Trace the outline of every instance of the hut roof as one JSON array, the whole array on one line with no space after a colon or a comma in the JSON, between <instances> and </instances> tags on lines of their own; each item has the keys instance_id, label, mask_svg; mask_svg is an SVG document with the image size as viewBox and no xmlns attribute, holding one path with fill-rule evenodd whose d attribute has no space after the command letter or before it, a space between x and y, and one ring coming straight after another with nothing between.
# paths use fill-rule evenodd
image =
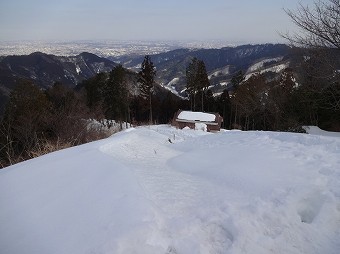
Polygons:
<instances>
[{"instance_id":1,"label":"hut roof","mask_svg":"<svg viewBox=\"0 0 340 254\"><path fill-rule=\"evenodd\" d=\"M177 119L182 120L194 121L209 122L213 122L216 120L216 116L214 114L199 112L183 111L178 115Z\"/></svg>"}]
</instances>

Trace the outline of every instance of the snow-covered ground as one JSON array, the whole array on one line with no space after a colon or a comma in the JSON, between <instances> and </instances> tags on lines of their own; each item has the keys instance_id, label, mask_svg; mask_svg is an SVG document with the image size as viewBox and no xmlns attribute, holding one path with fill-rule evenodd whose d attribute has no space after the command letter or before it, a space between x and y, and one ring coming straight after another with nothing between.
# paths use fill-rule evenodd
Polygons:
<instances>
[{"instance_id":1,"label":"snow-covered ground","mask_svg":"<svg viewBox=\"0 0 340 254\"><path fill-rule=\"evenodd\" d=\"M275 65L262 69L258 70L260 71L248 72L245 76L245 80L247 80L253 75L259 73L257 74L262 74L268 72L280 73L281 72L284 70L289 66L288 63L283 63L281 64Z\"/></svg>"},{"instance_id":2,"label":"snow-covered ground","mask_svg":"<svg viewBox=\"0 0 340 254\"><path fill-rule=\"evenodd\" d=\"M208 76L209 80L213 77L216 77L222 75L228 75L230 72L230 66L228 66L230 65L226 66L217 70L216 70Z\"/></svg>"},{"instance_id":3,"label":"snow-covered ground","mask_svg":"<svg viewBox=\"0 0 340 254\"><path fill-rule=\"evenodd\" d=\"M249 67L247 72L254 72L258 71L263 68L266 63L274 62L272 63L282 61L283 57L275 57L277 58L272 58L264 59L256 63Z\"/></svg>"},{"instance_id":4,"label":"snow-covered ground","mask_svg":"<svg viewBox=\"0 0 340 254\"><path fill-rule=\"evenodd\" d=\"M336 137L340 138L340 132L335 132L325 131L316 126L303 126L303 128L308 134L317 135L328 136L332 137Z\"/></svg>"},{"instance_id":5,"label":"snow-covered ground","mask_svg":"<svg viewBox=\"0 0 340 254\"><path fill-rule=\"evenodd\" d=\"M255 132L227 131L214 134L191 130L177 130L168 126L154 126L128 129L107 139L56 152L0 170L0 254L29 253L83 254L124 253L151 253L163 254L222 253L239 254L243 253L338 254L340 249L340 138L315 135L272 132Z\"/></svg>"},{"instance_id":6,"label":"snow-covered ground","mask_svg":"<svg viewBox=\"0 0 340 254\"><path fill-rule=\"evenodd\" d=\"M87 129L90 130L95 131L99 133L104 133L108 136L109 136L120 131L128 128L131 127L131 124L124 122L120 123L113 120L103 119L99 121L94 119L88 119L87 121L86 119L87 125Z\"/></svg>"},{"instance_id":7,"label":"snow-covered ground","mask_svg":"<svg viewBox=\"0 0 340 254\"><path fill-rule=\"evenodd\" d=\"M162 83L160 83L160 87L161 86L172 93L179 97L183 99L187 99L183 96L179 94L184 92L184 90L179 93L176 89L176 85L178 84L179 80L179 78L177 77L175 78L173 78L170 82L166 84Z\"/></svg>"}]
</instances>

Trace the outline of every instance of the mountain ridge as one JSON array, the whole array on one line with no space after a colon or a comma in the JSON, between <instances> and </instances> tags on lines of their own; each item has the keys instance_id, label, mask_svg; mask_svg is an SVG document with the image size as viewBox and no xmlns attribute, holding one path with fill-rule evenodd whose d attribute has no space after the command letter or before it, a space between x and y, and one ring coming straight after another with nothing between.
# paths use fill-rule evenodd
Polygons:
<instances>
[{"instance_id":1,"label":"mountain ridge","mask_svg":"<svg viewBox=\"0 0 340 254\"><path fill-rule=\"evenodd\" d=\"M279 59L271 62L272 66L285 64L286 68L290 65L291 53L290 54L291 49L289 46L282 44L262 44L258 45L245 45L234 47L226 47L219 49L185 49L163 53L151 56L151 58L157 69L157 80L162 86L167 87L175 93L185 97L184 89L186 84L185 77L185 72L186 68L193 57L197 58L204 61L210 80L211 87L214 93L219 93L226 89L225 85L228 85L233 75L240 70L249 75L258 71L263 71L265 67L269 67L269 63L251 71L249 70L252 66L260 61L275 59ZM228 69L228 72L220 72L219 75L213 75L217 70L224 70ZM130 62L130 66L135 64L134 62ZM173 82L175 78L177 81Z\"/></svg>"},{"instance_id":2,"label":"mountain ridge","mask_svg":"<svg viewBox=\"0 0 340 254\"><path fill-rule=\"evenodd\" d=\"M285 68L290 65L290 47L284 44L251 44L232 47L225 47L218 49L202 49L182 48L176 49L150 56L157 70L156 82L162 87L170 91L180 97L186 97L185 88L186 84L185 75L186 68L193 57L197 58L204 61L206 66L211 85L210 88L215 95L219 94L225 89L230 89L230 78L238 71L242 69L247 76L257 72L269 73L274 76ZM144 55L126 55L118 57L101 57L89 52L83 52L77 55L67 56L58 56L39 52L35 52L28 55L13 55L0 58L0 96L4 102L18 82L23 79L30 80L43 89L46 89L51 86L56 82L60 82L69 87L73 88L83 81L92 77L101 72L109 72L118 64L137 72L140 70L140 65L143 61Z\"/></svg>"},{"instance_id":3,"label":"mountain ridge","mask_svg":"<svg viewBox=\"0 0 340 254\"><path fill-rule=\"evenodd\" d=\"M57 56L40 52L35 52L28 55L14 56L5 56L0 62L0 85L10 88L13 88L20 79L30 79L39 86L43 88L47 88L56 82L60 82L69 87L74 87L83 80L93 77L97 73L105 71L109 71L117 64L105 58L100 57L94 54L86 52L73 56Z\"/></svg>"}]
</instances>

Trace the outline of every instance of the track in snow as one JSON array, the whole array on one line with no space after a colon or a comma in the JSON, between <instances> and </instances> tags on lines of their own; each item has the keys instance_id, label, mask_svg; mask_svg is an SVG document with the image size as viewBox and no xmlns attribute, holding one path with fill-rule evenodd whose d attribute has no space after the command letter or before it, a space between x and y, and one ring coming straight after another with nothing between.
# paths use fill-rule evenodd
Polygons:
<instances>
[{"instance_id":1,"label":"track in snow","mask_svg":"<svg viewBox=\"0 0 340 254\"><path fill-rule=\"evenodd\" d=\"M173 170L168 164L169 161L182 153L173 149L173 143L168 142L170 138L175 139L171 142L176 142L176 137L167 133L165 135L160 133L156 130L143 130L129 136L129 138L100 148L103 152L114 157L130 167L134 172L139 183L144 191L144 194L151 203L154 210L154 219L156 223L155 235L162 236L164 242L164 246L169 245L166 249L168 254L177 253L176 248L172 244L181 246L189 251L191 247L186 247L187 234L192 234L196 232L199 243L197 247L198 252L224 253L232 244L233 238L233 234L219 222L216 213L223 213L215 206L216 211L208 215L212 218L206 218L207 214L202 218L193 216L192 210L202 206L210 206L216 199L219 188L213 185L209 182L195 176ZM150 137L150 132L154 132L151 136L158 138L145 141ZM177 137L177 139L183 140L183 137ZM119 157L114 155L119 153ZM121 157L121 151L124 151ZM186 220L191 217L190 221ZM159 238L158 241L163 242Z\"/></svg>"},{"instance_id":2,"label":"track in snow","mask_svg":"<svg viewBox=\"0 0 340 254\"><path fill-rule=\"evenodd\" d=\"M114 143L101 147L102 151L114 157L132 169L146 197L152 205L154 214L151 220L155 223L151 237L147 239L153 245L160 245L170 253L237 253L244 246L246 254L250 247L256 252L266 253L267 249L275 249L277 253L318 253L321 247L313 247L316 233L311 233L305 226L317 223L325 208L330 205L330 201L339 190L333 181L330 194L327 185L332 181L329 175L336 174L333 167L340 164L333 152L339 148L340 142L334 142L328 146L330 154L322 150L326 141L322 138L291 134L241 133L225 133L231 136L226 140L221 133L220 139L207 135L199 137L171 129L150 127L133 131L127 136L117 137ZM334 246L340 247L333 236L334 232L340 233L338 229L330 227L327 236L319 236L321 241L331 246L325 253L335 254ZM340 225L340 205L337 205L333 224ZM214 161L222 158L228 162L225 168L221 167L220 163L214 164ZM306 175L305 166L311 164L311 174ZM264 236L264 240L259 242L253 240ZM229 158L228 149L233 149ZM210 157L204 159L205 153ZM170 138L174 144L169 143Z\"/></svg>"}]
</instances>

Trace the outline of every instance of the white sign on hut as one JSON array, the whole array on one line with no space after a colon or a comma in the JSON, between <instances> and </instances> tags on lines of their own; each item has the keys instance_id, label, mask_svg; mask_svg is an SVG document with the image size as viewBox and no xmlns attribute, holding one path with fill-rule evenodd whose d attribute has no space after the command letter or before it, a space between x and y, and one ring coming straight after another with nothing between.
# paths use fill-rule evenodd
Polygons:
<instances>
[{"instance_id":1,"label":"white sign on hut","mask_svg":"<svg viewBox=\"0 0 340 254\"><path fill-rule=\"evenodd\" d=\"M182 129L186 127L188 127L192 129L197 129L204 130L209 132L218 131L220 130L223 119L218 113L209 113L199 112L185 111L179 110L175 115L172 122L172 125L177 127L178 128Z\"/></svg>"}]
</instances>

